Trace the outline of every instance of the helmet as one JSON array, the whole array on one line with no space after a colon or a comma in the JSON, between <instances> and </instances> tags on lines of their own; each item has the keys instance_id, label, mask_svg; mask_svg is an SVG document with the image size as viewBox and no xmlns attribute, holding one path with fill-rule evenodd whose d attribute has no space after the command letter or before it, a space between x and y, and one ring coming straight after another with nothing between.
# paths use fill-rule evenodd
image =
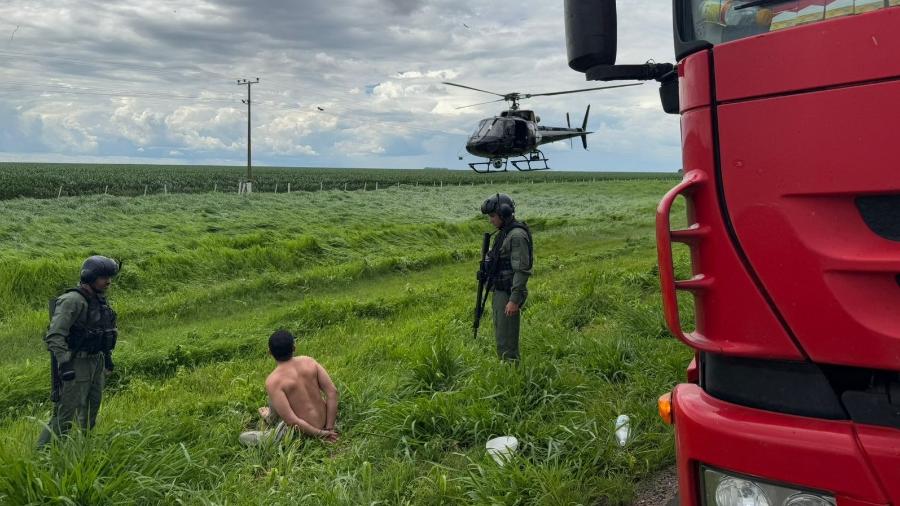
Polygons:
<instances>
[{"instance_id":1,"label":"helmet","mask_svg":"<svg viewBox=\"0 0 900 506\"><path fill-rule=\"evenodd\" d=\"M114 277L119 272L119 264L114 260L104 256L95 255L86 259L83 264L80 275L80 282L89 284L92 283L97 279L101 277Z\"/></svg>"},{"instance_id":2,"label":"helmet","mask_svg":"<svg viewBox=\"0 0 900 506\"><path fill-rule=\"evenodd\" d=\"M485 200L481 206L481 214L491 214L495 213L504 219L510 218L515 212L515 203L508 195L498 193Z\"/></svg>"}]
</instances>

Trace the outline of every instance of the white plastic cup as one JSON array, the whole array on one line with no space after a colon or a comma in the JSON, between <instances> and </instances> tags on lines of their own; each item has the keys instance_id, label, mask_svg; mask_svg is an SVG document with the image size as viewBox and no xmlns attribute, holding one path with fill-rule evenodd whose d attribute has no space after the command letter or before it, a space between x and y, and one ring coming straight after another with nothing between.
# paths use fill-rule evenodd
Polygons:
<instances>
[{"instance_id":1,"label":"white plastic cup","mask_svg":"<svg viewBox=\"0 0 900 506\"><path fill-rule=\"evenodd\" d=\"M510 436L502 436L489 440L486 444L487 453L491 456L498 465L502 466L511 459L518 447L518 442L517 438Z\"/></svg>"}]
</instances>

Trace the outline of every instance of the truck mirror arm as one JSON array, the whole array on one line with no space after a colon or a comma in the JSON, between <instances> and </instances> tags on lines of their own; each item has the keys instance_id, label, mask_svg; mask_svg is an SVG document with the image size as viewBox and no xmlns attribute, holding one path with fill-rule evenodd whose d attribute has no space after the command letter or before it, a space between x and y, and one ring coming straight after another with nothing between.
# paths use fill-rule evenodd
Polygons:
<instances>
[{"instance_id":1,"label":"truck mirror arm","mask_svg":"<svg viewBox=\"0 0 900 506\"><path fill-rule=\"evenodd\" d=\"M637 65L598 65L591 68L585 72L587 81L596 81L635 80L655 80L661 82L668 80L676 75L677 71L677 66L670 63L649 63Z\"/></svg>"}]
</instances>

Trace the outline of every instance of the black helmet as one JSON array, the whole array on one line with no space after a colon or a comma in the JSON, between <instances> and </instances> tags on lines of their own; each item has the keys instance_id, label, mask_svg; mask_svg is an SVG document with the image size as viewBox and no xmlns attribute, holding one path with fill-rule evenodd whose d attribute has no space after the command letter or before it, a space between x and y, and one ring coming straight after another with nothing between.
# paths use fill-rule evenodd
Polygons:
<instances>
[{"instance_id":1,"label":"black helmet","mask_svg":"<svg viewBox=\"0 0 900 506\"><path fill-rule=\"evenodd\" d=\"M80 282L88 284L92 283L97 279L101 277L114 277L119 272L119 264L114 260L104 256L95 255L86 259L83 264L80 275Z\"/></svg>"},{"instance_id":2,"label":"black helmet","mask_svg":"<svg viewBox=\"0 0 900 506\"><path fill-rule=\"evenodd\" d=\"M491 214L495 213L504 219L510 218L515 212L515 203L508 195L498 193L485 200L481 206L481 214Z\"/></svg>"}]
</instances>

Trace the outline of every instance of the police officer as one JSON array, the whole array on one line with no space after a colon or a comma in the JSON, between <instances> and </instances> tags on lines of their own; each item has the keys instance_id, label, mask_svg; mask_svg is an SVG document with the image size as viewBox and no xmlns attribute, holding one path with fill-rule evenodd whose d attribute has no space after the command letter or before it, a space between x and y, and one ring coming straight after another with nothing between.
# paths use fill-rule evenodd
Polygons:
<instances>
[{"instance_id":1,"label":"police officer","mask_svg":"<svg viewBox=\"0 0 900 506\"><path fill-rule=\"evenodd\" d=\"M50 302L51 321L44 340L51 355L51 364L53 412L51 420L40 436L37 446L41 447L49 442L52 436L68 433L76 418L83 429L93 429L101 400L106 377L113 369L111 354L117 339L116 314L107 303L105 295L113 277L119 272L119 264L105 256L92 256L84 261L80 275L80 284L75 288L69 290Z\"/></svg>"},{"instance_id":2,"label":"police officer","mask_svg":"<svg viewBox=\"0 0 900 506\"><path fill-rule=\"evenodd\" d=\"M504 360L515 361L519 359L520 311L527 298L527 281L532 272L533 258L532 235L526 223L517 221L515 217L515 204L508 195L498 193L485 200L481 207L482 214L488 215L492 225L498 229L489 256L490 262L498 262L493 270L494 273L492 303L494 327L498 356Z\"/></svg>"}]
</instances>

